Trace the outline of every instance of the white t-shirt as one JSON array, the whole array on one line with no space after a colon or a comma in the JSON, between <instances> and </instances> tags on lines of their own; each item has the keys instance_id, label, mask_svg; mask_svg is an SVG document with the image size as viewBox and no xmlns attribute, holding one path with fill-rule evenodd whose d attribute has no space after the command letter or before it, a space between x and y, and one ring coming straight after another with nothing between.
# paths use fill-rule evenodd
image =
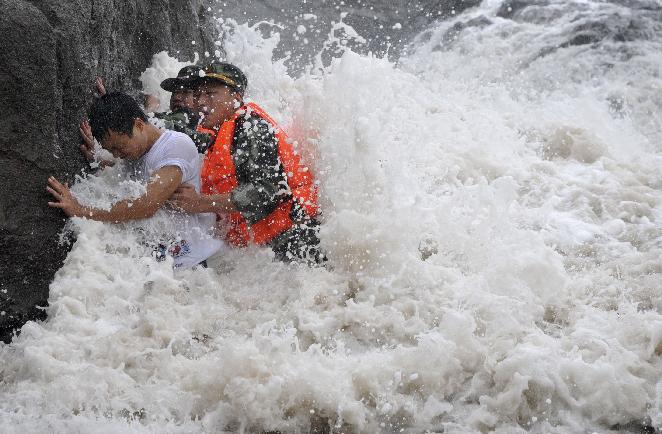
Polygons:
<instances>
[{"instance_id":1,"label":"white t-shirt","mask_svg":"<svg viewBox=\"0 0 662 434\"><path fill-rule=\"evenodd\" d=\"M213 229L215 225L216 218L213 213L190 214L166 208L162 208L159 212L166 212L173 224L164 230L166 239L154 240L160 244L160 249L174 257L174 267L193 267L213 255L226 245L222 241L213 237ZM166 166L176 166L182 171L182 183L194 185L196 192L200 193L201 187L200 175L201 163L196 147L191 139L185 134L169 130L165 130L149 151L138 160L133 163L132 168L136 177L144 182L148 182L154 172Z\"/></svg>"}]
</instances>

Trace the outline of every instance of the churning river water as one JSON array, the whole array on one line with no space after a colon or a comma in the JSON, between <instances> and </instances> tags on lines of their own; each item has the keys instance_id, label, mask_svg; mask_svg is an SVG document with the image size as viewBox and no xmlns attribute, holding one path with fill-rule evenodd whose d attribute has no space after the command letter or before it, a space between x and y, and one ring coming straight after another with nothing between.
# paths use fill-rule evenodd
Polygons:
<instances>
[{"instance_id":1,"label":"churning river water","mask_svg":"<svg viewBox=\"0 0 662 434\"><path fill-rule=\"evenodd\" d=\"M231 250L214 268L174 273L168 263L155 263L140 241L169 223L164 217L121 227L75 219L68 227L78 238L50 287L49 320L27 323L11 345L0 344L0 426L3 432L111 433L284 432L323 432L568 433L623 432L662 425L662 8L659 1L489 1L422 30L396 61L354 52L342 40L362 41L340 20L328 40L338 55L329 62L318 56L304 73L290 77L284 59L273 60L279 35L227 20L222 45L228 60L244 68L249 78L249 94L289 130L320 181L323 243L330 260L326 270L274 263L269 249ZM101 205L141 191L118 167L78 181L74 188L81 201ZM175 74L181 63L161 52L142 78L146 89L154 92L162 78Z\"/></svg>"}]
</instances>

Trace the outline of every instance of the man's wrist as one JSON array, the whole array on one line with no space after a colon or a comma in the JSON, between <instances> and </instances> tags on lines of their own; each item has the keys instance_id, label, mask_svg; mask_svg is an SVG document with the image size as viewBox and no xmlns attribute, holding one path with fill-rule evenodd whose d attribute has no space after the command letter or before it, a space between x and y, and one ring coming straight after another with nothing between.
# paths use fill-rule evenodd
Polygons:
<instances>
[{"instance_id":1,"label":"man's wrist","mask_svg":"<svg viewBox=\"0 0 662 434\"><path fill-rule=\"evenodd\" d=\"M212 208L212 203L209 196L204 195L200 194L198 197L199 204L198 207L198 212L209 212Z\"/></svg>"},{"instance_id":2,"label":"man's wrist","mask_svg":"<svg viewBox=\"0 0 662 434\"><path fill-rule=\"evenodd\" d=\"M230 194L221 194L219 195L208 196L208 200L210 205L210 209L217 213L230 212L231 206Z\"/></svg>"},{"instance_id":3,"label":"man's wrist","mask_svg":"<svg viewBox=\"0 0 662 434\"><path fill-rule=\"evenodd\" d=\"M77 205L74 209L72 215L72 217L83 217L88 218L92 216L92 209L81 205Z\"/></svg>"}]
</instances>

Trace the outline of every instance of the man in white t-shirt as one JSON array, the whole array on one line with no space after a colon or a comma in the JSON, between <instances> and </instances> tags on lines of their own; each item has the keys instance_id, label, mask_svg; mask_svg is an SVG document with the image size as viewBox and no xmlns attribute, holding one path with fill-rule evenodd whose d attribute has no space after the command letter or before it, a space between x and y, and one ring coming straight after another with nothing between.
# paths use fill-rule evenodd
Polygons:
<instances>
[{"instance_id":1,"label":"man in white t-shirt","mask_svg":"<svg viewBox=\"0 0 662 434\"><path fill-rule=\"evenodd\" d=\"M146 182L146 192L140 198L118 201L108 210L83 206L75 199L68 188L53 177L49 177L47 189L55 198L55 202L49 202L49 206L62 209L68 216L83 217L99 221L117 223L152 217L166 202L181 184L193 185L200 192L200 161L197 150L192 140L183 133L160 129L149 123L146 115L132 98L122 93L109 93L96 100L92 106L89 115L92 134L114 157L129 160L137 178ZM211 235L215 220L214 214L187 214L179 210L165 209L174 221L174 233L168 234L168 240L153 240L159 244L161 257L166 252L173 256L175 267L191 267L201 263L221 249L224 244Z\"/></svg>"}]
</instances>

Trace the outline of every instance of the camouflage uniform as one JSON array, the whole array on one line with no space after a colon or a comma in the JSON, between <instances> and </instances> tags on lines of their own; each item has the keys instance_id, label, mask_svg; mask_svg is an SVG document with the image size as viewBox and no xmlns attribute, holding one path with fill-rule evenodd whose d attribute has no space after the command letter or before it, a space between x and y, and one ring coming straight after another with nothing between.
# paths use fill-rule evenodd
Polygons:
<instances>
[{"instance_id":1,"label":"camouflage uniform","mask_svg":"<svg viewBox=\"0 0 662 434\"><path fill-rule=\"evenodd\" d=\"M158 113L154 114L154 118L162 120L164 124L164 128L186 134L192 139L196 146L199 153L204 154L211 145L213 137L209 134L200 132L196 130L198 122L198 118L192 111L182 108L174 112Z\"/></svg>"},{"instance_id":2,"label":"camouflage uniform","mask_svg":"<svg viewBox=\"0 0 662 434\"><path fill-rule=\"evenodd\" d=\"M263 219L273 212L278 205L292 198L284 169L278 156L278 144L273 128L268 122L254 113L248 118L242 118L234 132L232 155L236 170L237 186L231 193L232 203L250 225ZM294 223L293 227L279 235L269 243L278 260L285 262L303 262L311 265L325 262L326 258L319 248L319 221L310 217L298 206L295 200L290 216Z\"/></svg>"}]
</instances>

